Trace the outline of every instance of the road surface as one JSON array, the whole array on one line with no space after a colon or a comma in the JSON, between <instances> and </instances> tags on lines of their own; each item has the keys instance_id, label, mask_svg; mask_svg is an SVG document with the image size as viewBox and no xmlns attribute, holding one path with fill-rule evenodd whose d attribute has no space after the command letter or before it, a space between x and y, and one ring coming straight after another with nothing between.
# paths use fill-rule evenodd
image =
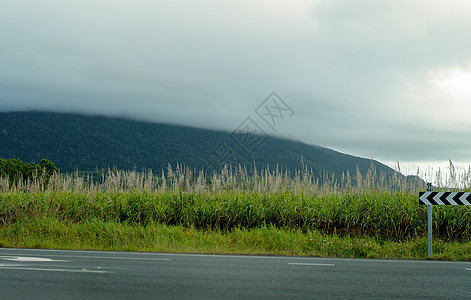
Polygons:
<instances>
[{"instance_id":1,"label":"road surface","mask_svg":"<svg viewBox=\"0 0 471 300\"><path fill-rule=\"evenodd\" d=\"M471 299L471 262L410 261L398 260L344 259L254 256L226 256L153 253L138 253L20 249L0 248L0 299L359 299L372 298L377 299L392 298L415 299Z\"/></svg>"}]
</instances>

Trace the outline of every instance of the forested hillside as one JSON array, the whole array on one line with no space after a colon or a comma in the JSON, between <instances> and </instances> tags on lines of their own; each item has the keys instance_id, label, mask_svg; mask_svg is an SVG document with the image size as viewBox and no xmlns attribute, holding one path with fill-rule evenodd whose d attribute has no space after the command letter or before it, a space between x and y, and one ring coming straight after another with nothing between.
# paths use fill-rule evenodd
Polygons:
<instances>
[{"instance_id":1,"label":"forested hillside","mask_svg":"<svg viewBox=\"0 0 471 300\"><path fill-rule=\"evenodd\" d=\"M159 172L170 164L174 166L178 163L198 170L203 169L207 171L218 170L226 163L247 165L250 170L255 165L261 169L268 165L273 169L277 167L292 173L303 166L313 169L315 174L334 173L339 176L348 170L353 176L357 167L364 175L372 164L371 160L344 154L325 148L294 141L268 137L256 150L249 154L233 140L228 132L207 130L181 126L176 126L97 116L90 116L73 114L35 112L16 112L14 113L0 113L0 158L18 158L24 161L37 163L44 158L51 160L63 172L78 170L93 170L100 168L116 167L120 169L152 170ZM389 175L393 173L393 169L373 160L378 174L382 172ZM246 140L261 141L259 136L245 136Z\"/></svg>"}]
</instances>

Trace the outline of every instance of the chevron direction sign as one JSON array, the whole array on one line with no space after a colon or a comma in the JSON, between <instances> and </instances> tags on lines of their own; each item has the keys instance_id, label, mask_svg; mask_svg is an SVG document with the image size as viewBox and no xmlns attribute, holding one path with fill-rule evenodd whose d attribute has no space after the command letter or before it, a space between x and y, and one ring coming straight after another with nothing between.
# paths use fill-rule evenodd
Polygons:
<instances>
[{"instance_id":1,"label":"chevron direction sign","mask_svg":"<svg viewBox=\"0 0 471 300\"><path fill-rule=\"evenodd\" d=\"M471 205L471 192L419 192L419 204L426 205Z\"/></svg>"}]
</instances>

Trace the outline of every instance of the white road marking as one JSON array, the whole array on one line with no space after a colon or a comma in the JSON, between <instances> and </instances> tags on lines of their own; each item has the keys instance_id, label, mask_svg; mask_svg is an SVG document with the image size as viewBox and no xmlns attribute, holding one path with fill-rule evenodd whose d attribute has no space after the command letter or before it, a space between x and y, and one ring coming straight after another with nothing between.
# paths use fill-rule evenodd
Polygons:
<instances>
[{"instance_id":1,"label":"white road marking","mask_svg":"<svg viewBox=\"0 0 471 300\"><path fill-rule=\"evenodd\" d=\"M320 258L314 257L273 256L253 255L244 255L202 254L176 253L152 252L139 252L109 251L87 250L46 249L11 248L10 248L0 248L0 254L6 254L6 252L30 252L32 256L35 252L43 254L44 252L51 253L78 253L101 254L105 254L112 253L116 255L129 255L151 256L186 257L194 257L217 258L255 259L282 260L291 259L289 260L307 261L320 260L324 261L347 262L367 262L396 264L397 263L412 264L410 263L431 264L464 265L462 264L470 262L454 261L426 260L384 259L356 258L332 258L324 257ZM75 257L68 255L55 255L45 254L50 257ZM131 258L135 260L147 260L144 258ZM87 259L90 256L80 256ZM124 258L116 257L115 259L128 259ZM172 259L165 259L168 261Z\"/></svg>"},{"instance_id":2,"label":"white road marking","mask_svg":"<svg viewBox=\"0 0 471 300\"><path fill-rule=\"evenodd\" d=\"M288 265L292 265L309 266L326 266L333 267L336 265L334 264L330 264L314 263L288 263Z\"/></svg>"},{"instance_id":3,"label":"white road marking","mask_svg":"<svg viewBox=\"0 0 471 300\"><path fill-rule=\"evenodd\" d=\"M130 257L104 256L78 255L48 255L46 256L53 257L79 258L102 259L128 260L156 261L169 261L172 259L164 258L148 258ZM49 258L35 257L10 256L0 256L0 259L15 261L30 262L64 262L64 260L57 260Z\"/></svg>"},{"instance_id":4,"label":"white road marking","mask_svg":"<svg viewBox=\"0 0 471 300\"><path fill-rule=\"evenodd\" d=\"M57 269L41 268L25 267L21 267L7 266L9 267L4 266L0 266L0 269L13 270L23 270L40 271L59 272L81 273L97 273L101 274L106 273L111 273L113 272L103 271L90 270L84 269L80 270L66 269Z\"/></svg>"},{"instance_id":5,"label":"white road marking","mask_svg":"<svg viewBox=\"0 0 471 300\"><path fill-rule=\"evenodd\" d=\"M125 257L119 257L99 256L92 256L84 255L80 256L72 255L49 255L47 256L54 257L58 257L75 258L104 259L124 260L133 260L152 261L169 261L172 259L156 258L145 258Z\"/></svg>"},{"instance_id":6,"label":"white road marking","mask_svg":"<svg viewBox=\"0 0 471 300\"><path fill-rule=\"evenodd\" d=\"M50 258L36 257L31 257L13 256L0 256L0 259L11 261L26 262L63 262L63 260L54 260Z\"/></svg>"},{"instance_id":7,"label":"white road marking","mask_svg":"<svg viewBox=\"0 0 471 300\"><path fill-rule=\"evenodd\" d=\"M471 271L471 268L465 268L466 271Z\"/></svg>"}]
</instances>

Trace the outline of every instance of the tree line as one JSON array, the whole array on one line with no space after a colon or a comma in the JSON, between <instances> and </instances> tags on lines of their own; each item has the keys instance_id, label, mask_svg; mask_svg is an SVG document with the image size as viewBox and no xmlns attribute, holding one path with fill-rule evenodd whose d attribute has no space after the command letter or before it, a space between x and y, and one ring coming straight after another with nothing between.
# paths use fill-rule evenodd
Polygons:
<instances>
[{"instance_id":1,"label":"tree line","mask_svg":"<svg viewBox=\"0 0 471 300\"><path fill-rule=\"evenodd\" d=\"M29 162L25 163L16 157L15 159L0 159L0 177L8 178L10 182L18 182L22 180L26 182L29 180L33 180L37 178L42 178L47 181L54 173L58 173L59 171L55 164L49 160L43 158L38 165L33 162Z\"/></svg>"}]
</instances>

